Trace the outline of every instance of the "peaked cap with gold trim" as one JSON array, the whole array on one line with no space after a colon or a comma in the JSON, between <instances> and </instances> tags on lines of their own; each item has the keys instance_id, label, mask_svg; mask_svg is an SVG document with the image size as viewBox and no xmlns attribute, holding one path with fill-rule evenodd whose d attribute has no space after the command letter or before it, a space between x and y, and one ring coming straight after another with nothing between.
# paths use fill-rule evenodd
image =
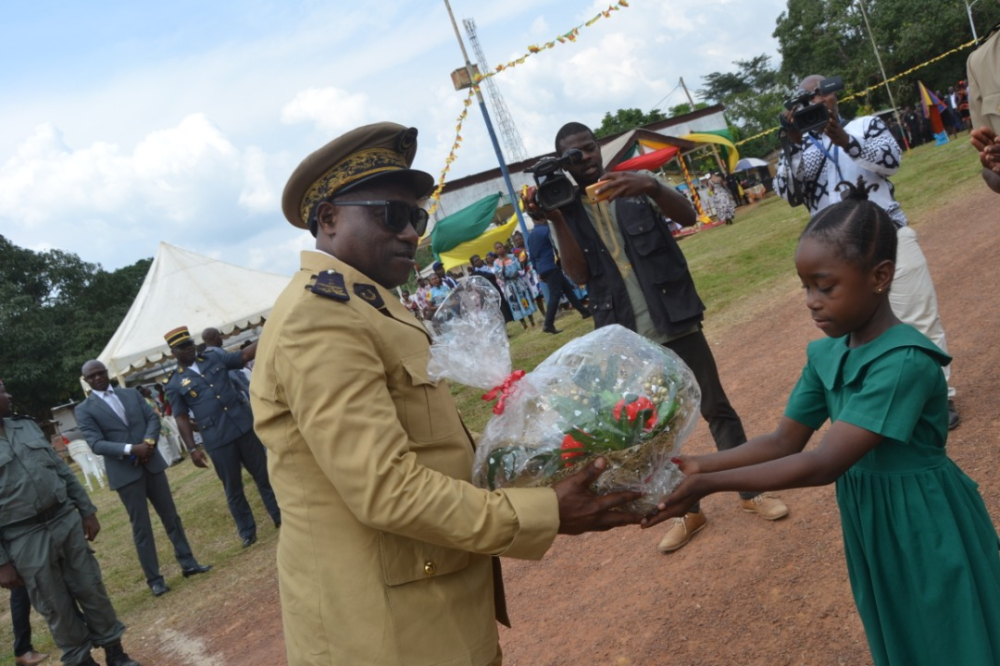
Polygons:
<instances>
[{"instance_id":1,"label":"peaked cap with gold trim","mask_svg":"<svg viewBox=\"0 0 1000 666\"><path fill-rule=\"evenodd\" d=\"M434 184L433 177L426 172L410 169L417 150L417 130L389 122L380 122L357 128L335 139L306 157L291 175L283 192L282 207L285 217L296 227L314 229L311 218L314 214L316 203L366 182L390 175L408 180L418 198L428 195Z\"/></svg>"}]
</instances>

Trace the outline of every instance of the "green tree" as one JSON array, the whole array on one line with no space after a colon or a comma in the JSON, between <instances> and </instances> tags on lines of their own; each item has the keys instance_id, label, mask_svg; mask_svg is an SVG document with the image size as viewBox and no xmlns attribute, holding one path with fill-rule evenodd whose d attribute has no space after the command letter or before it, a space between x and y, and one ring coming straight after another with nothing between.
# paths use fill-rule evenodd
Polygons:
<instances>
[{"instance_id":1,"label":"green tree","mask_svg":"<svg viewBox=\"0 0 1000 666\"><path fill-rule=\"evenodd\" d=\"M867 108L881 109L889 106L889 97L881 83L883 79L856 0L788 0L787 10L779 16L774 34L782 56L781 75L794 84L809 74L843 75L847 95L877 86L856 103ZM971 33L964 4L959 1L942 3L936 0L862 0L888 77L917 66L970 40ZM932 88L945 89L964 77L964 63L970 51L962 50L890 84L897 104L902 106L916 102L916 80L921 80ZM995 7L975 14L977 29L982 35L998 17ZM842 109L849 117L857 106L849 105Z\"/></svg>"},{"instance_id":2,"label":"green tree","mask_svg":"<svg viewBox=\"0 0 1000 666\"><path fill-rule=\"evenodd\" d=\"M722 103L726 108L725 113L734 137L738 141L748 138L775 127L789 88L787 81L771 64L769 56L763 54L747 60L734 61L738 71L727 73L715 72L703 77L704 87L698 92L701 97L715 103ZM773 133L740 146L741 154L755 156L763 155L777 146L777 136Z\"/></svg>"},{"instance_id":3,"label":"green tree","mask_svg":"<svg viewBox=\"0 0 1000 666\"><path fill-rule=\"evenodd\" d=\"M608 111L602 120L601 126L594 130L595 136L601 138L625 132L652 123L667 119L661 110L653 109L648 113L644 113L639 109L619 109L613 115Z\"/></svg>"},{"instance_id":4,"label":"green tree","mask_svg":"<svg viewBox=\"0 0 1000 666\"><path fill-rule=\"evenodd\" d=\"M668 117L672 118L694 112L708 107L710 105L705 102L697 102L692 109L691 103L682 103L672 107L668 111Z\"/></svg>"},{"instance_id":5,"label":"green tree","mask_svg":"<svg viewBox=\"0 0 1000 666\"><path fill-rule=\"evenodd\" d=\"M146 259L112 272L105 271L98 265L82 261L77 255L56 250L36 252L17 246L0 235L0 374L9 390L14 394L17 411L42 419L48 418L51 407L80 397L79 368L84 361L97 356L117 328L137 294L152 260Z\"/></svg>"}]
</instances>

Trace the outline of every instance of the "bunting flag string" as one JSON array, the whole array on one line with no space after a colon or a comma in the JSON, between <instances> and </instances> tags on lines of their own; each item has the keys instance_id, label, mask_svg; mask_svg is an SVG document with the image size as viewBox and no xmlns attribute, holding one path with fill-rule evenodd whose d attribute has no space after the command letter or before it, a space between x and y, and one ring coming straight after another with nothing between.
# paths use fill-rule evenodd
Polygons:
<instances>
[{"instance_id":1,"label":"bunting flag string","mask_svg":"<svg viewBox=\"0 0 1000 666\"><path fill-rule=\"evenodd\" d=\"M839 103L853 100L866 95L872 91L883 87L888 83L895 81L948 56L963 50L975 44L977 40L971 40L920 64L895 75L884 81L869 87L861 91L842 98L838 98ZM779 127L775 127L734 143L738 146L754 140L768 135L779 130Z\"/></svg>"},{"instance_id":2,"label":"bunting flag string","mask_svg":"<svg viewBox=\"0 0 1000 666\"><path fill-rule=\"evenodd\" d=\"M524 63L528 57L567 42L575 42L581 28L591 26L602 18L610 18L613 12L629 7L627 0L619 0L614 4L609 6L607 10L603 10L589 20L556 37L552 40L541 45L531 45L527 47L528 52L521 57L503 64L498 64L493 71L479 74L476 78L476 84L503 71Z\"/></svg>"},{"instance_id":3,"label":"bunting flag string","mask_svg":"<svg viewBox=\"0 0 1000 666\"><path fill-rule=\"evenodd\" d=\"M463 102L463 110L456 120L456 135L450 152L445 161L445 165L440 174L437 186L431 194L429 198L433 202L428 211L431 216L437 210L441 192L444 186L447 173L450 171L451 165L457 158L456 153L463 140L461 134L463 123L467 117L469 108L472 103L472 99L478 90L478 86L471 86L466 98Z\"/></svg>"},{"instance_id":4,"label":"bunting flag string","mask_svg":"<svg viewBox=\"0 0 1000 666\"><path fill-rule=\"evenodd\" d=\"M602 18L610 18L612 12L629 7L627 0L618 0L618 2L597 14L593 18L548 42L540 46L534 45L528 46L528 53L517 59L504 64L497 65L494 71L476 76L468 96L463 102L464 107L457 120L456 133L456 138L442 170L436 187L428 199L433 202L427 211L433 216L438 207L440 196L445 184L446 176L456 158L456 153L462 142L461 131L462 125L468 114L468 109L472 102L472 97L478 90L478 84L483 80L493 76L500 72L522 64L530 56L552 48L558 43L575 42L581 27L589 27Z\"/></svg>"}]
</instances>

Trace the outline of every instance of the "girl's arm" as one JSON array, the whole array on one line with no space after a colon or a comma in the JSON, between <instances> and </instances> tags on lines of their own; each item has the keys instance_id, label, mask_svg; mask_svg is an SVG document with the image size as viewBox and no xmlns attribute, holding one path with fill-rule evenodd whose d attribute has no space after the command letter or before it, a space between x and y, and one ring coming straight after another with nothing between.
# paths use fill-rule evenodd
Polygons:
<instances>
[{"instance_id":1,"label":"girl's arm","mask_svg":"<svg viewBox=\"0 0 1000 666\"><path fill-rule=\"evenodd\" d=\"M883 436L843 421L835 422L817 448L807 451L791 452L781 447L790 445L790 439L783 442L777 437L784 428L792 438L806 431L811 432L807 427L786 417L775 433L754 440L732 450L707 456L682 460L681 468L688 476L681 484L659 507L659 512L643 523L643 527L650 527L669 517L681 516L695 503L709 494L724 491L762 491L825 485L833 482L883 440ZM730 463L743 460L748 466L734 467ZM708 463L709 472L700 464L703 459ZM739 450L749 447L740 457Z\"/></svg>"},{"instance_id":2,"label":"girl's arm","mask_svg":"<svg viewBox=\"0 0 1000 666\"><path fill-rule=\"evenodd\" d=\"M707 455L685 458L681 469L687 473L700 473L717 472L756 464L777 459L802 451L815 430L787 417L783 417L779 424L778 429L771 433L757 437L735 448Z\"/></svg>"}]
</instances>

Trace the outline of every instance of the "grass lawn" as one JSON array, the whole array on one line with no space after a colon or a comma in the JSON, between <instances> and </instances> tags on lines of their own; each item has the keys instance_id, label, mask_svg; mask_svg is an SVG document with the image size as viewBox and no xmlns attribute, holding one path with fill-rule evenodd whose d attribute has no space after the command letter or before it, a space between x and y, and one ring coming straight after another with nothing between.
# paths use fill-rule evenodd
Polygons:
<instances>
[{"instance_id":1,"label":"grass lawn","mask_svg":"<svg viewBox=\"0 0 1000 666\"><path fill-rule=\"evenodd\" d=\"M242 549L224 499L221 484L212 470L199 470L186 461L168 471L177 506L196 556L216 569L208 575L183 580L159 521L153 518L162 571L173 590L157 600L151 596L139 568L126 515L116 493L103 489L91 493L103 528L94 546L103 569L105 582L119 615L131 628L125 636L125 647L155 641L161 629L183 623L185 618L246 612L227 604L228 590L272 586L276 576L273 563L277 537L249 477L245 477L247 495L258 521L259 543L250 549ZM682 240L681 244L707 309L707 330L711 336L753 310L753 304L798 284L791 259L800 232L808 217L803 207L793 209L775 196L739 211L734 225L715 228ZM966 133L943 147L923 146L905 154L902 168L894 180L897 196L909 218L916 227L945 211L948 206L983 185L976 153L969 147ZM592 323L571 312L562 314L558 322L562 335L543 335L539 318L537 328L523 331L519 324L508 324L514 368L530 370L564 343L593 329ZM491 415L491 406L480 399L482 390L454 386L452 392L470 430L481 431ZM12 664L12 637L7 606L0 609L0 664ZM52 654L48 663L58 663L58 655L42 619L37 614L32 617L36 649ZM100 650L94 657L104 661Z\"/></svg>"}]
</instances>

